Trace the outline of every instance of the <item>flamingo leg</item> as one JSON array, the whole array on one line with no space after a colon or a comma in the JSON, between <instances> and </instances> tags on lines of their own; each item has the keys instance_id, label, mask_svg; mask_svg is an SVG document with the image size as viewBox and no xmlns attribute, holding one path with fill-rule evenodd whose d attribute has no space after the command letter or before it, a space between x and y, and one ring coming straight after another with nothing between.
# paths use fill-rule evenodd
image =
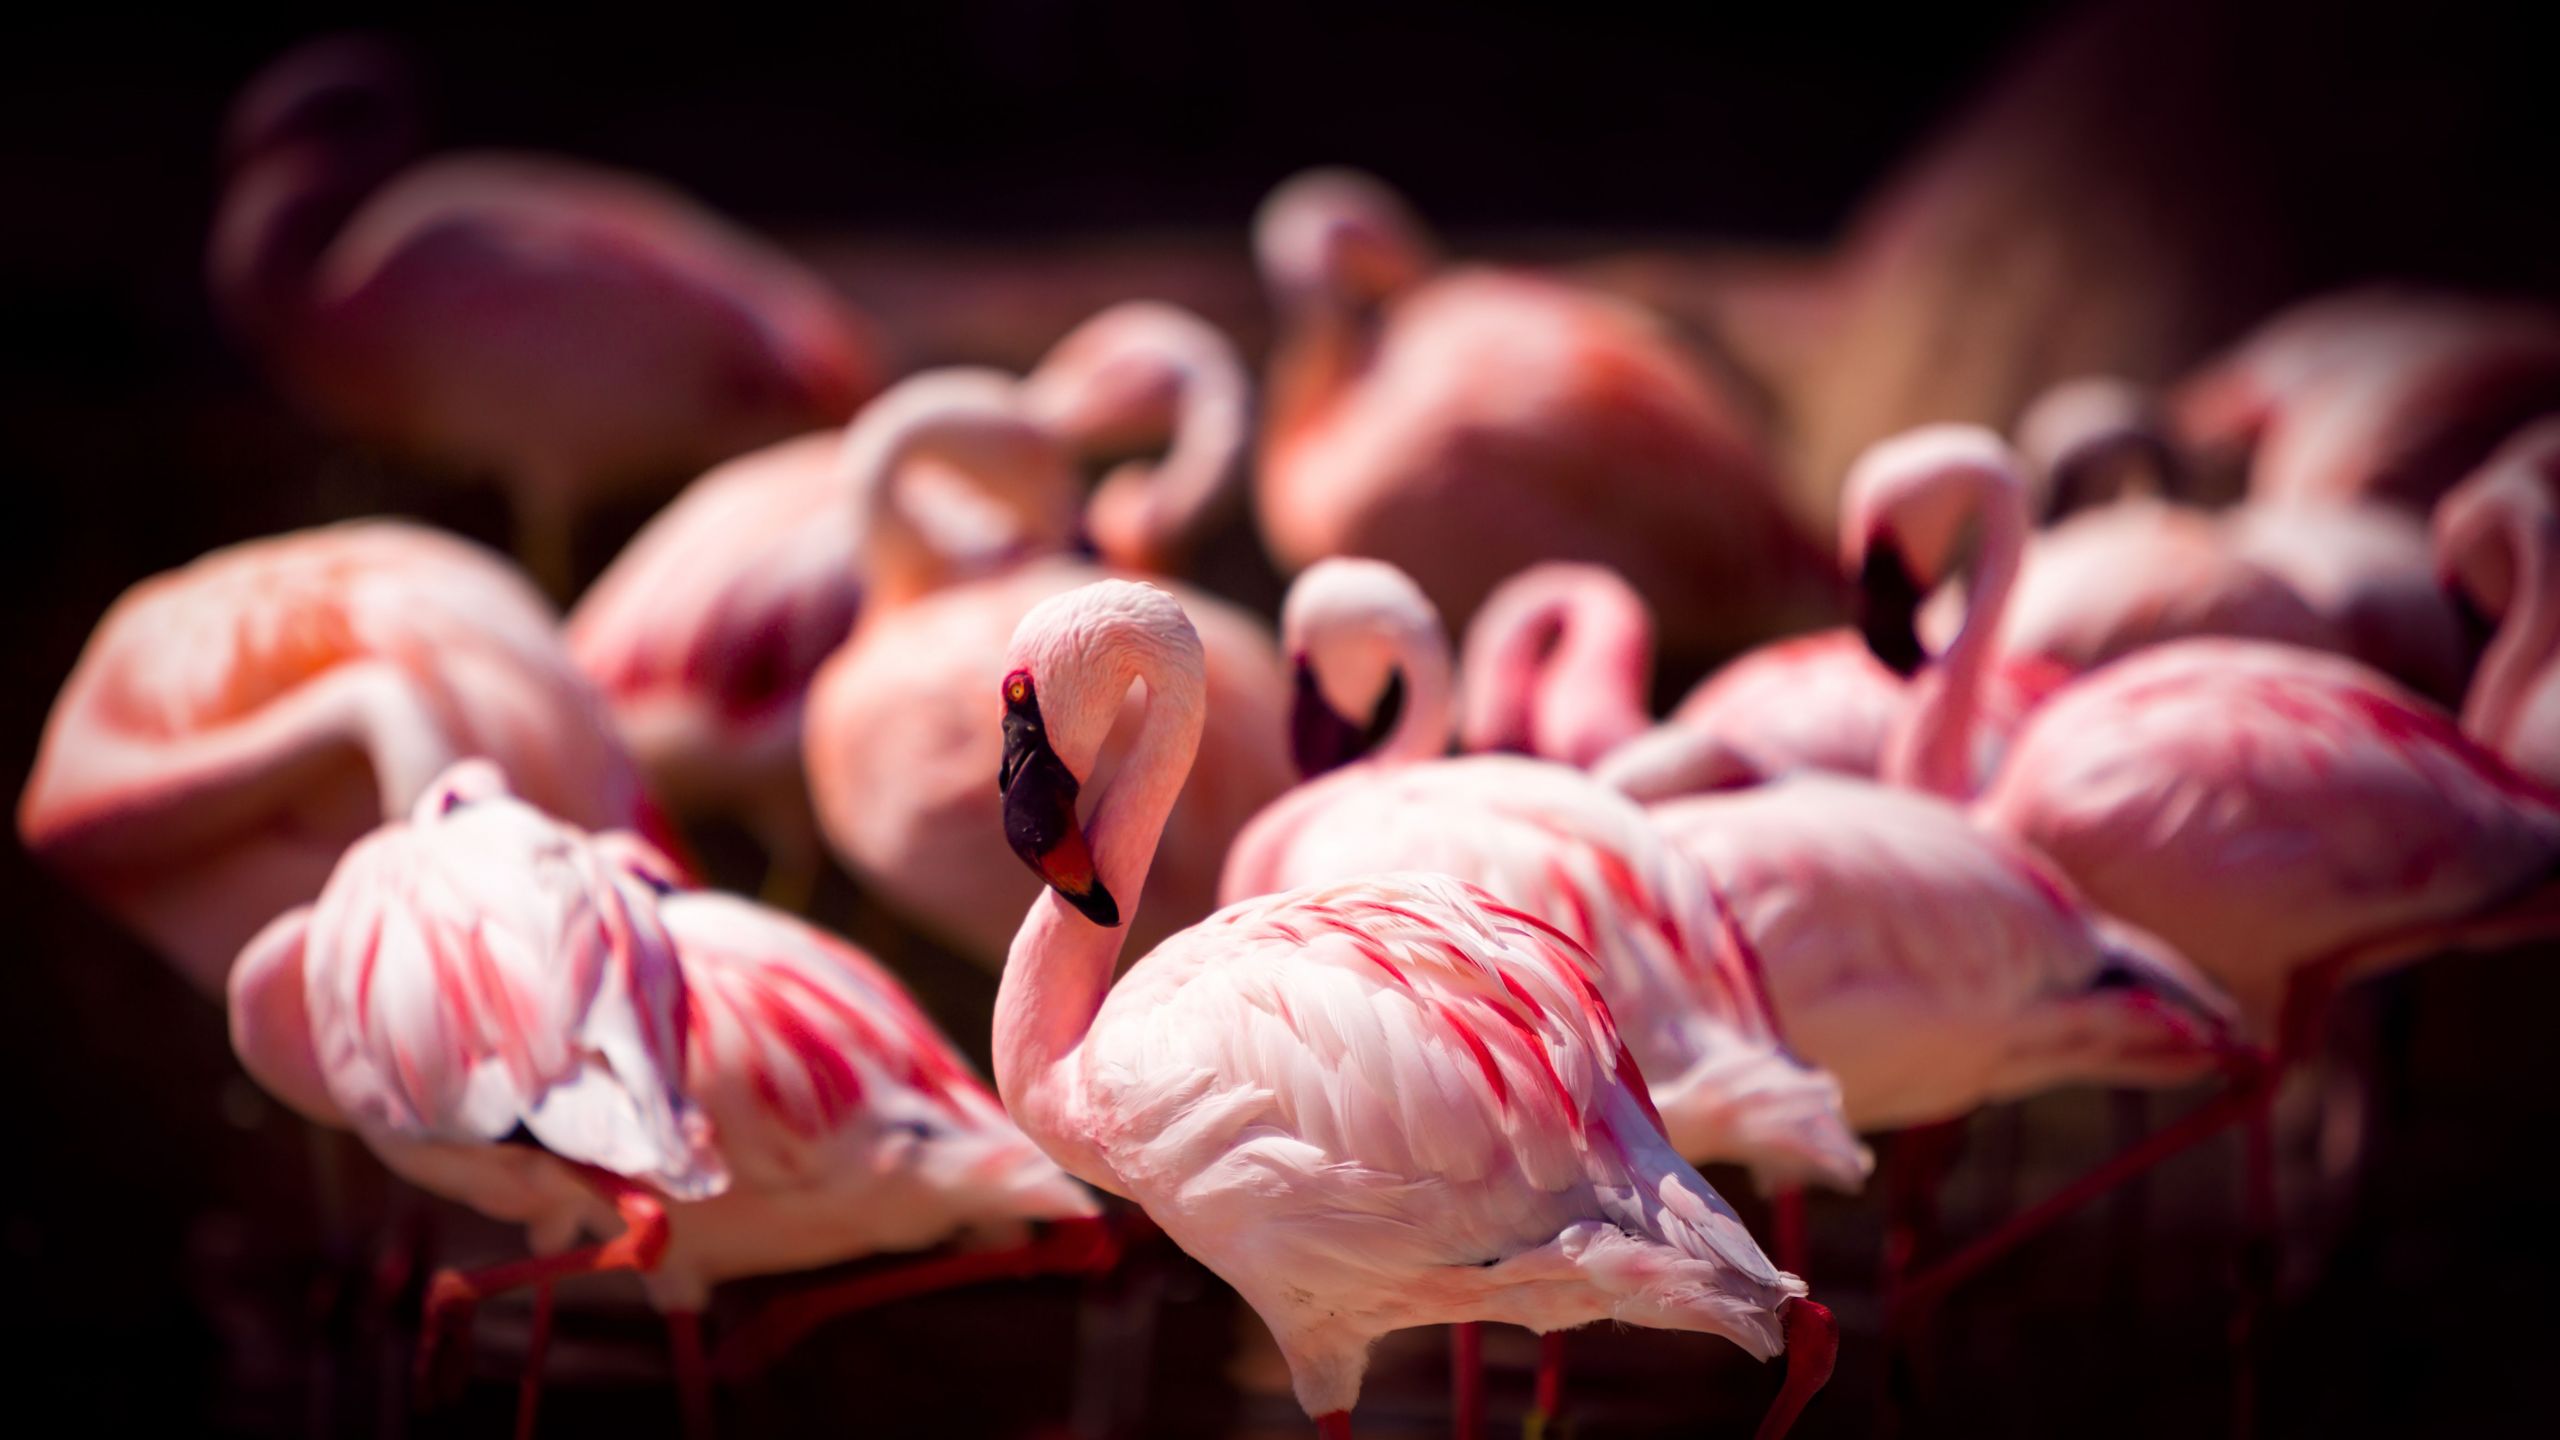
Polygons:
<instances>
[{"instance_id":1,"label":"flamingo leg","mask_svg":"<svg viewBox=\"0 0 2560 1440\"><path fill-rule=\"evenodd\" d=\"M1482 1334L1479 1322L1462 1322L1452 1328L1452 1433L1456 1440L1480 1440L1482 1429L1483 1366L1482 1353Z\"/></svg>"},{"instance_id":2,"label":"flamingo leg","mask_svg":"<svg viewBox=\"0 0 2560 1440\"><path fill-rule=\"evenodd\" d=\"M685 1440L710 1440L716 1431L711 1376L702 1336L701 1315L697 1310L668 1311L665 1318L669 1336L672 1365L678 1389Z\"/></svg>"},{"instance_id":3,"label":"flamingo leg","mask_svg":"<svg viewBox=\"0 0 2560 1440\"><path fill-rule=\"evenodd\" d=\"M1809 1244L1807 1202L1802 1186L1787 1186L1776 1193L1772 1200L1775 1258L1780 1268L1801 1277L1805 1274L1809 1261Z\"/></svg>"},{"instance_id":4,"label":"flamingo leg","mask_svg":"<svg viewBox=\"0 0 2560 1440\"><path fill-rule=\"evenodd\" d=\"M1350 1414L1347 1410L1333 1412L1315 1417L1319 1440L1352 1440Z\"/></svg>"},{"instance_id":5,"label":"flamingo leg","mask_svg":"<svg viewBox=\"0 0 2560 1440\"><path fill-rule=\"evenodd\" d=\"M1524 1429L1525 1440L1544 1440L1557 1433L1562 1408L1566 1355L1566 1331L1556 1330L1541 1335L1533 1410Z\"/></svg>"},{"instance_id":6,"label":"flamingo leg","mask_svg":"<svg viewBox=\"0 0 2560 1440\"><path fill-rule=\"evenodd\" d=\"M1824 1387L1833 1372L1837 1357L1838 1331L1836 1319L1827 1307L1802 1297L1786 1302L1784 1321L1786 1332L1786 1371L1782 1386L1756 1432L1756 1440L1783 1440L1814 1395Z\"/></svg>"},{"instance_id":7,"label":"flamingo leg","mask_svg":"<svg viewBox=\"0 0 2560 1440\"><path fill-rule=\"evenodd\" d=\"M422 1382L432 1379L449 1330L466 1327L479 1302L499 1293L575 1275L622 1269L653 1270L665 1253L669 1235L664 1206L658 1198L633 1182L590 1167L579 1167L583 1178L611 1200L626 1226L623 1233L607 1241L558 1254L492 1266L469 1272L450 1269L438 1271L429 1287L420 1341L419 1370Z\"/></svg>"},{"instance_id":8,"label":"flamingo leg","mask_svg":"<svg viewBox=\"0 0 2560 1440\"><path fill-rule=\"evenodd\" d=\"M966 1284L1060 1273L1102 1273L1117 1263L1122 1243L1108 1222L1099 1218L1055 1221L1028 1244L1007 1249L965 1252L933 1257L892 1268L867 1272L774 1301L722 1343L716 1362L720 1375L733 1377L757 1374L824 1322L851 1312Z\"/></svg>"},{"instance_id":9,"label":"flamingo leg","mask_svg":"<svg viewBox=\"0 0 2560 1440\"><path fill-rule=\"evenodd\" d=\"M524 1369L520 1381L514 1440L532 1440L536 1430L543 1373L554 1315L554 1284L547 1279L534 1284L534 1310L524 1358Z\"/></svg>"}]
</instances>

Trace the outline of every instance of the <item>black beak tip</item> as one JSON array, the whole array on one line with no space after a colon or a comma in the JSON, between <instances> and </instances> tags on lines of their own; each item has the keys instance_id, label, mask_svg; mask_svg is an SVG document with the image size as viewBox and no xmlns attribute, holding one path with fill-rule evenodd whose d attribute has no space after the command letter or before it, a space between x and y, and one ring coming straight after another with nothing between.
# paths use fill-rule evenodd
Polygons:
<instances>
[{"instance_id":1,"label":"black beak tip","mask_svg":"<svg viewBox=\"0 0 2560 1440\"><path fill-rule=\"evenodd\" d=\"M1115 899L1097 878L1090 889L1080 895L1058 891L1068 902L1089 920L1103 928L1117 928L1121 923L1121 914Z\"/></svg>"},{"instance_id":2,"label":"black beak tip","mask_svg":"<svg viewBox=\"0 0 2560 1440\"><path fill-rule=\"evenodd\" d=\"M1888 668L1906 680L1917 674L1929 658L1916 633L1917 614L1922 597L1919 586L1893 543L1880 540L1867 551L1859 579L1859 630L1869 650Z\"/></svg>"}]
</instances>

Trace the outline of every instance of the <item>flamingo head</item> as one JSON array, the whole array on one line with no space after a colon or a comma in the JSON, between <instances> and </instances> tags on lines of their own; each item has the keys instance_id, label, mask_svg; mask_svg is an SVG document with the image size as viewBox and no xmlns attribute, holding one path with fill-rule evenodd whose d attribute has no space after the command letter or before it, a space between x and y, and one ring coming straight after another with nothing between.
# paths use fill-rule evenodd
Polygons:
<instances>
[{"instance_id":1,"label":"flamingo head","mask_svg":"<svg viewBox=\"0 0 2560 1440\"><path fill-rule=\"evenodd\" d=\"M1401 198L1376 178L1348 169L1327 168L1304 172L1283 183L1264 202L1254 222L1254 241L1258 264L1276 300L1287 310L1319 305L1358 311L1375 307L1418 282L1432 266L1431 250L1419 220Z\"/></svg>"},{"instance_id":2,"label":"flamingo head","mask_svg":"<svg viewBox=\"0 0 2560 1440\"><path fill-rule=\"evenodd\" d=\"M1077 801L1134 684L1147 681L1149 705L1199 704L1205 689L1205 663L1197 633L1175 598L1150 584L1112 579L1046 599L1023 618L1009 647L1001 690L1002 757L998 779L1007 841L1016 854L1053 890L1088 919L1107 928L1121 924L1122 910L1100 874L1094 847L1077 815ZM1160 755L1153 762L1167 773L1139 776L1139 784L1164 784L1171 768Z\"/></svg>"},{"instance_id":3,"label":"flamingo head","mask_svg":"<svg viewBox=\"0 0 2560 1440\"><path fill-rule=\"evenodd\" d=\"M2013 454L1996 434L1979 426L1944 424L1921 427L1871 446L1852 467L1843 496L1842 555L1845 570L1858 578L1860 632L1878 659L1903 677L1916 673L1930 658L1916 631L1921 601L1951 574L1966 544L1968 522L2000 520L2023 530L2024 482Z\"/></svg>"},{"instance_id":4,"label":"flamingo head","mask_svg":"<svg viewBox=\"0 0 2560 1440\"><path fill-rule=\"evenodd\" d=\"M2180 490L2185 457L2156 398L2145 388L2112 376L2090 376L2067 381L2044 390L2022 413L2014 434L2030 480L2041 485L2040 508L2048 516L2061 516L2121 494L2148 493L2171 497Z\"/></svg>"},{"instance_id":5,"label":"flamingo head","mask_svg":"<svg viewBox=\"0 0 2560 1440\"><path fill-rule=\"evenodd\" d=\"M1291 720L1292 753L1303 776L1321 774L1377 752L1399 730L1414 699L1409 690L1428 685L1434 695L1446 695L1450 665L1448 642L1437 611L1412 578L1383 561L1331 558L1310 568L1292 585L1283 609L1281 640L1294 668L1296 691Z\"/></svg>"},{"instance_id":6,"label":"flamingo head","mask_svg":"<svg viewBox=\"0 0 2560 1440\"><path fill-rule=\"evenodd\" d=\"M420 102L412 69L396 47L382 38L358 33L319 38L288 51L257 73L234 102L226 123L222 152L226 168L235 169L290 147L312 146L381 172L414 152L420 140Z\"/></svg>"}]
</instances>

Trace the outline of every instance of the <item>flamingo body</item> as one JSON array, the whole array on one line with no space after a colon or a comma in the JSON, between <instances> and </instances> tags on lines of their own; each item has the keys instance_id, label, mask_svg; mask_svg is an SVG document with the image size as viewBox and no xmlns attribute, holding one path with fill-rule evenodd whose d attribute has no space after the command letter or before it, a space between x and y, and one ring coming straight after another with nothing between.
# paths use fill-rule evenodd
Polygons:
<instances>
[{"instance_id":1,"label":"flamingo body","mask_svg":"<svg viewBox=\"0 0 2560 1440\"><path fill-rule=\"evenodd\" d=\"M446 763L470 755L491 757L544 809L586 825L631 827L643 818L643 796L599 698L568 660L548 605L511 566L469 543L413 525L367 520L231 546L133 587L104 615L57 700L18 815L28 844L216 994L239 948L266 920L317 895L343 850L386 817L401 816Z\"/></svg>"}]
</instances>

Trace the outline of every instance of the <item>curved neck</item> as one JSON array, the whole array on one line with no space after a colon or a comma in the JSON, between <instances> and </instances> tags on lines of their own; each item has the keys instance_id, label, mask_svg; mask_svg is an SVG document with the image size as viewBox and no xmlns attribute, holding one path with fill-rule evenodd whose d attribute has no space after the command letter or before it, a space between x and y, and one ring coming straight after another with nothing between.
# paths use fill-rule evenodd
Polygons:
<instances>
[{"instance_id":1,"label":"curved neck","mask_svg":"<svg viewBox=\"0 0 2560 1440\"><path fill-rule=\"evenodd\" d=\"M1977 520L1980 540L1977 558L1969 581L1963 623L1951 645L1913 681L1904 719L1888 741L1882 767L1884 780L1953 799L1965 798L1973 788L1972 734L1984 683L1992 664L2007 600L2020 567L2027 532L2022 496L1984 471L1968 468L1959 473L1968 490L1967 509Z\"/></svg>"},{"instance_id":2,"label":"curved neck","mask_svg":"<svg viewBox=\"0 0 2560 1440\"><path fill-rule=\"evenodd\" d=\"M1392 636L1393 662L1404 684L1403 714L1369 758L1395 762L1438 759L1448 754L1455 727L1455 679L1450 648L1435 619Z\"/></svg>"},{"instance_id":3,"label":"curved neck","mask_svg":"<svg viewBox=\"0 0 2560 1440\"><path fill-rule=\"evenodd\" d=\"M2508 545L2514 581L2510 599L2462 707L2461 728L2485 744L2508 753L2523 737L2518 733L2525 707L2539 677L2560 658L2560 512L2547 506L2518 503L2504 508L2490 542Z\"/></svg>"},{"instance_id":4,"label":"curved neck","mask_svg":"<svg viewBox=\"0 0 2560 1440\"><path fill-rule=\"evenodd\" d=\"M206 258L208 283L224 319L245 337L262 342L289 334L309 299L313 272L323 253L390 168L387 163L358 163L317 145L299 145L261 156L242 166L226 186L216 214Z\"/></svg>"},{"instance_id":5,"label":"curved neck","mask_svg":"<svg viewBox=\"0 0 2560 1440\"><path fill-rule=\"evenodd\" d=\"M1584 767L1650 725L1646 704L1653 662L1653 627L1641 598L1612 574L1534 573L1497 594L1468 629L1460 671L1463 691L1460 745L1469 752L1510 750Z\"/></svg>"},{"instance_id":6,"label":"curved neck","mask_svg":"<svg viewBox=\"0 0 2560 1440\"><path fill-rule=\"evenodd\" d=\"M977 482L1016 513L1035 549L1060 543L1072 528L1073 486L1055 436L1032 420L1022 407L1016 381L995 371L953 370L913 377L873 402L848 428L839 468L852 492L857 556L865 587L866 609L886 610L939 588L954 578L956 563L928 540L908 511L904 494L921 462L938 462Z\"/></svg>"},{"instance_id":7,"label":"curved neck","mask_svg":"<svg viewBox=\"0 0 2560 1440\"><path fill-rule=\"evenodd\" d=\"M993 1023L993 1060L999 1094L1019 1124L1074 1173L1103 1184L1084 1139L1072 1131L1073 1079L1063 1068L1072 1062L1103 1002L1141 900L1144 881L1161 834L1193 763L1205 718L1205 683L1195 649L1187 665L1160 649L1130 654L1126 676L1145 686L1144 712L1134 742L1113 780L1093 802L1086 832L1097 876L1119 903L1123 926L1105 928L1087 919L1044 886L1014 940L1000 982Z\"/></svg>"},{"instance_id":8,"label":"curved neck","mask_svg":"<svg viewBox=\"0 0 2560 1440\"><path fill-rule=\"evenodd\" d=\"M1178 564L1191 545L1238 492L1239 463L1248 438L1250 386L1241 362L1220 334L1196 318L1167 306L1140 304L1105 313L1086 331L1070 337L1032 376L1027 387L1043 418L1078 446L1099 447L1117 442L1166 445L1160 460L1119 465L1100 483L1086 508L1086 529L1103 557L1117 567L1163 572Z\"/></svg>"}]
</instances>

